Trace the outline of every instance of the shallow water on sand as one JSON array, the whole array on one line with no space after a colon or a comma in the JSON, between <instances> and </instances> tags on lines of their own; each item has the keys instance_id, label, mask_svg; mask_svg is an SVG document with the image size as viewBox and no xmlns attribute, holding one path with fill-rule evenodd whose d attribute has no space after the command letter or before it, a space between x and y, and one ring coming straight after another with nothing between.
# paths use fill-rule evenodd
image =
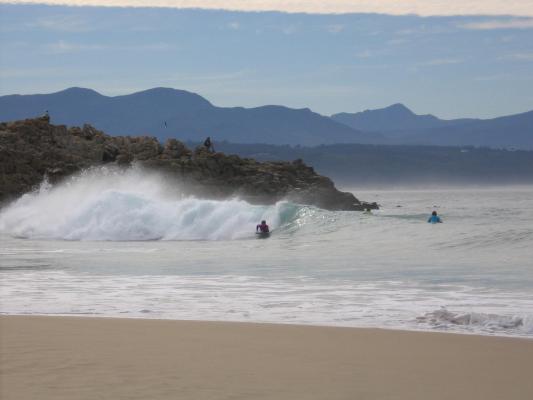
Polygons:
<instances>
[{"instance_id":1,"label":"shallow water on sand","mask_svg":"<svg viewBox=\"0 0 533 400\"><path fill-rule=\"evenodd\" d=\"M46 187L0 210L1 314L46 314L293 323L350 326L368 326L533 337L533 187L514 188L383 191L354 191L360 199L378 202L383 208L370 214L355 212L333 212L282 202L272 206L253 206L241 201L208 201L180 197L156 177L141 177L135 171L117 175L86 175L58 188ZM274 231L269 239L255 239L255 223L266 218ZM445 223L432 225L425 222L435 208Z\"/></svg>"}]
</instances>

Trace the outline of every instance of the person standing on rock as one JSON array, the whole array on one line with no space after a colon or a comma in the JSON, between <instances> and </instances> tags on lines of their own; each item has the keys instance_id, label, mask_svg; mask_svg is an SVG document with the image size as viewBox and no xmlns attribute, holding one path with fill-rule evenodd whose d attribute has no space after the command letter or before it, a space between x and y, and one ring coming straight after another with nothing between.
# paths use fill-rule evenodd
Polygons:
<instances>
[{"instance_id":1,"label":"person standing on rock","mask_svg":"<svg viewBox=\"0 0 533 400\"><path fill-rule=\"evenodd\" d=\"M211 141L211 138L209 137L208 136L204 142L204 145L207 150L214 153L215 151L214 147Z\"/></svg>"}]
</instances>

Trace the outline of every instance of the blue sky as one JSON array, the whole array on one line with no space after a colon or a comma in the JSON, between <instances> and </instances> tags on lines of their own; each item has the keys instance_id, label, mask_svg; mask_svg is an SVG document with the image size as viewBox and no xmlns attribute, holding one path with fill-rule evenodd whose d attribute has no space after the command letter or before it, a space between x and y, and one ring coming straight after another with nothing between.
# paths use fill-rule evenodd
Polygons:
<instances>
[{"instance_id":1,"label":"blue sky","mask_svg":"<svg viewBox=\"0 0 533 400\"><path fill-rule=\"evenodd\" d=\"M197 92L218 106L256 106L268 104L281 104L297 108L308 107L325 115L341 111L354 112L402 102L419 114L432 113L443 118L466 117L491 117L533 110L533 18L529 16L431 16L368 14L312 14L272 12L237 12L233 11L165 8L143 8L79 7L0 4L0 94L48 93L73 86L89 87L107 95L125 94L157 86L172 87Z\"/></svg>"}]
</instances>

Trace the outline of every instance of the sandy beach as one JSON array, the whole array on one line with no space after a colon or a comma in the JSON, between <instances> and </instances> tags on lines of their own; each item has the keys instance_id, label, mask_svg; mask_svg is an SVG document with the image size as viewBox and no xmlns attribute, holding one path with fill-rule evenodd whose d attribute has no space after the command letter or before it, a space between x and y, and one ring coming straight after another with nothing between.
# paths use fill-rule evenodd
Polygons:
<instances>
[{"instance_id":1,"label":"sandy beach","mask_svg":"<svg viewBox=\"0 0 533 400\"><path fill-rule=\"evenodd\" d=\"M1 399L338 399L520 399L533 398L533 341L526 339L366 329L265 324L100 318L3 316L0 320L1 338Z\"/></svg>"}]
</instances>

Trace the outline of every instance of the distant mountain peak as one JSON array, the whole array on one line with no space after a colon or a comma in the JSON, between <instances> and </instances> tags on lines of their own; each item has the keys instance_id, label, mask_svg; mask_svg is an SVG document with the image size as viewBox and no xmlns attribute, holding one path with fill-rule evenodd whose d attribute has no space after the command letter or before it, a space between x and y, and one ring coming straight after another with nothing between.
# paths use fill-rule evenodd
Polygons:
<instances>
[{"instance_id":1,"label":"distant mountain peak","mask_svg":"<svg viewBox=\"0 0 533 400\"><path fill-rule=\"evenodd\" d=\"M198 101L204 102L210 104L205 98L195 93L183 90L165 87L157 87L139 91L131 94L114 96L105 96L92 89L80 87L71 87L53 94L84 97L93 96L113 98L143 96L159 96L168 98L177 97L187 97L194 98Z\"/></svg>"},{"instance_id":2,"label":"distant mountain peak","mask_svg":"<svg viewBox=\"0 0 533 400\"><path fill-rule=\"evenodd\" d=\"M402 103L396 103L384 108L369 110L352 114L348 113L334 114L331 118L352 128L364 131L376 131L381 132L414 130L432 128L448 123L432 115L417 115Z\"/></svg>"},{"instance_id":3,"label":"distant mountain peak","mask_svg":"<svg viewBox=\"0 0 533 400\"><path fill-rule=\"evenodd\" d=\"M214 106L209 101L200 95L196 93L183 90L165 87L156 87L153 88L136 92L129 95L121 96L124 97L135 98L144 97L148 98L149 97L159 98L160 100L167 101L189 101L198 105L209 107Z\"/></svg>"},{"instance_id":4,"label":"distant mountain peak","mask_svg":"<svg viewBox=\"0 0 533 400\"><path fill-rule=\"evenodd\" d=\"M135 92L131 95L142 94L177 94L179 95L186 94L194 95L199 96L195 93L184 90L166 87L154 87L156 88L152 88Z\"/></svg>"},{"instance_id":5,"label":"distant mountain peak","mask_svg":"<svg viewBox=\"0 0 533 400\"><path fill-rule=\"evenodd\" d=\"M55 93L56 94L64 94L80 96L103 96L103 95L93 89L80 87L71 87Z\"/></svg>"},{"instance_id":6,"label":"distant mountain peak","mask_svg":"<svg viewBox=\"0 0 533 400\"><path fill-rule=\"evenodd\" d=\"M382 109L383 110L392 111L396 112L400 112L412 115L414 115L414 112L412 111L402 103L396 103ZM376 111L378 110L373 110Z\"/></svg>"}]
</instances>

